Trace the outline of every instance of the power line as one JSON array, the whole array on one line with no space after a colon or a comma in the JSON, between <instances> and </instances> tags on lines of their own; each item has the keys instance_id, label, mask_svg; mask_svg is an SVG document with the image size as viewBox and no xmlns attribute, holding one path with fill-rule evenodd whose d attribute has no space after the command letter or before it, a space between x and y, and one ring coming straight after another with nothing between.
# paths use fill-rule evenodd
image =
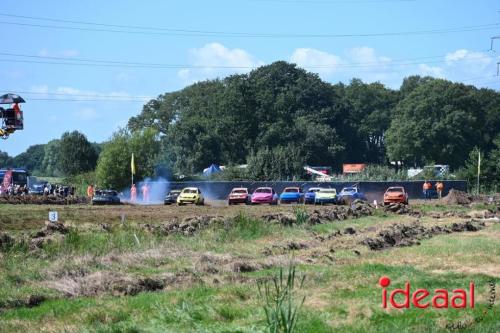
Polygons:
<instances>
[{"instance_id":1,"label":"power line","mask_svg":"<svg viewBox=\"0 0 500 333\"><path fill-rule=\"evenodd\" d=\"M60 96L83 97L103 98L108 99L127 99L125 100L134 99L142 100L147 99L151 99L154 97L148 96L140 96L118 95L113 95L97 93L91 94L82 94L64 93L42 92L25 91L19 90L15 90L3 89L0 91L8 91L12 93L21 94L26 94L45 95Z\"/></svg>"},{"instance_id":2,"label":"power line","mask_svg":"<svg viewBox=\"0 0 500 333\"><path fill-rule=\"evenodd\" d=\"M233 32L215 31L180 29L140 26L108 24L102 23L59 19L8 14L0 13L1 16L34 20L84 25L105 27L118 29L93 28L57 25L50 25L26 23L1 21L0 24L45 28L56 29L85 31L129 34L150 35L162 35L192 37L238 37L261 38L335 38L358 37L379 37L402 36L417 35L442 34L497 29L500 23L495 23L436 29L409 31L369 33L323 34L298 34Z\"/></svg>"},{"instance_id":3,"label":"power line","mask_svg":"<svg viewBox=\"0 0 500 333\"><path fill-rule=\"evenodd\" d=\"M217 65L197 65L175 64L155 63L135 62L131 62L111 60L57 57L31 55L12 53L0 52L0 56L16 57L25 58L30 58L30 60L20 59L0 59L0 62L29 63L53 65L85 66L98 67L138 68L163 69L254 69L261 66L239 66ZM347 68L363 68L391 66L408 66L421 64L423 62L415 60L433 59L445 57L441 55L439 56L430 56L405 59L392 60L388 61L348 63L344 63L328 65L321 65L301 66L299 67L310 69ZM462 61L474 59L482 59L486 55L470 56L455 61ZM446 63L446 60L436 60L434 61L425 61L426 64ZM33 58L42 60L31 60Z\"/></svg>"},{"instance_id":4,"label":"power line","mask_svg":"<svg viewBox=\"0 0 500 333\"><path fill-rule=\"evenodd\" d=\"M390 3L396 3L400 2L405 3L411 2L415 2L418 0L340 0L336 1L318 0L250 0L251 2L270 3L276 3L299 4L325 4L329 5L340 4L369 4Z\"/></svg>"}]
</instances>

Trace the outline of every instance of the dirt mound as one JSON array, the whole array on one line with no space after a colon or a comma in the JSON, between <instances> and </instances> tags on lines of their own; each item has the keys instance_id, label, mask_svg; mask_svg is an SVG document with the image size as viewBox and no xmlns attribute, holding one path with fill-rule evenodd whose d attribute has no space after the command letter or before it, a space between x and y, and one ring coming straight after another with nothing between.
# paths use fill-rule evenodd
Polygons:
<instances>
[{"instance_id":1,"label":"dirt mound","mask_svg":"<svg viewBox=\"0 0 500 333\"><path fill-rule=\"evenodd\" d=\"M70 231L69 227L68 227L62 223L58 222L55 223L51 222L46 222L44 227L39 231L32 236L29 241L29 245L30 249L34 250L38 248L41 248L49 243L61 241Z\"/></svg>"},{"instance_id":2,"label":"dirt mound","mask_svg":"<svg viewBox=\"0 0 500 333\"><path fill-rule=\"evenodd\" d=\"M412 212L410 208L406 205L402 203L391 203L387 205L385 205L383 206L383 210L386 212L392 212L398 214L408 214Z\"/></svg>"},{"instance_id":3,"label":"dirt mound","mask_svg":"<svg viewBox=\"0 0 500 333\"><path fill-rule=\"evenodd\" d=\"M474 231L481 230L486 224L473 221L468 221L463 223L454 223L450 226L435 226L427 228L416 222L410 225L400 224L393 225L379 232L378 237L365 239L361 242L372 250L380 250L393 247L401 247L419 245L421 240L430 238L435 235L455 232Z\"/></svg>"},{"instance_id":4,"label":"dirt mound","mask_svg":"<svg viewBox=\"0 0 500 333\"><path fill-rule=\"evenodd\" d=\"M473 197L469 195L465 192L459 191L460 190L451 189L448 194L448 195L441 199L442 202L446 204L450 204L467 205L473 202Z\"/></svg>"},{"instance_id":5,"label":"dirt mound","mask_svg":"<svg viewBox=\"0 0 500 333\"><path fill-rule=\"evenodd\" d=\"M192 236L198 231L206 228L211 225L218 224L224 224L226 220L221 216L208 216L200 216L188 217L181 221L175 220L167 223L156 225L151 224L147 224L141 225L141 227L151 232L159 234L164 236L174 234L182 234L188 236Z\"/></svg>"},{"instance_id":6,"label":"dirt mound","mask_svg":"<svg viewBox=\"0 0 500 333\"><path fill-rule=\"evenodd\" d=\"M10 249L15 243L15 239L9 235L5 233L0 233L0 251L6 251Z\"/></svg>"},{"instance_id":7,"label":"dirt mound","mask_svg":"<svg viewBox=\"0 0 500 333\"><path fill-rule=\"evenodd\" d=\"M49 196L18 195L20 196L0 196L0 204L11 204L16 205L21 204L44 205L64 205L85 204L89 203L87 197L77 197L73 196L69 197Z\"/></svg>"},{"instance_id":8,"label":"dirt mound","mask_svg":"<svg viewBox=\"0 0 500 333\"><path fill-rule=\"evenodd\" d=\"M354 200L350 206L333 206L321 209L316 209L311 213L306 213L306 217L307 223L311 225L329 223L327 222L338 221L372 215L374 210L373 206L363 201L357 200ZM292 225L297 223L297 216L290 213L275 213L271 214L262 215L261 219L270 222L279 223L283 225Z\"/></svg>"},{"instance_id":9,"label":"dirt mound","mask_svg":"<svg viewBox=\"0 0 500 333\"><path fill-rule=\"evenodd\" d=\"M141 292L161 290L169 286L177 286L181 284L194 282L189 277L167 273L159 276L151 277L138 277L116 272L99 271L83 276L76 276L68 275L56 280L48 281L43 283L48 287L61 292L68 297L79 297L83 296L92 297L105 294L116 296L129 296L136 295Z\"/></svg>"}]
</instances>

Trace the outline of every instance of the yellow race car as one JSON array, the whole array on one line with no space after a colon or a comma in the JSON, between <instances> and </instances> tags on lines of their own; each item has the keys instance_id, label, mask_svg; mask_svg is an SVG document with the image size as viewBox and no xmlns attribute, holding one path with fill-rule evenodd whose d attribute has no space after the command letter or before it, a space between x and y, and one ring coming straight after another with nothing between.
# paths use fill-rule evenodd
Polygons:
<instances>
[{"instance_id":1,"label":"yellow race car","mask_svg":"<svg viewBox=\"0 0 500 333\"><path fill-rule=\"evenodd\" d=\"M177 198L177 203L179 206L190 203L190 204L203 205L204 205L204 198L199 188L195 187L188 187L183 189Z\"/></svg>"},{"instance_id":2,"label":"yellow race car","mask_svg":"<svg viewBox=\"0 0 500 333\"><path fill-rule=\"evenodd\" d=\"M337 193L335 188L322 188L317 192L315 194L315 202L314 200L315 205L321 204L319 205L321 205L329 203L336 204L337 202Z\"/></svg>"}]
</instances>

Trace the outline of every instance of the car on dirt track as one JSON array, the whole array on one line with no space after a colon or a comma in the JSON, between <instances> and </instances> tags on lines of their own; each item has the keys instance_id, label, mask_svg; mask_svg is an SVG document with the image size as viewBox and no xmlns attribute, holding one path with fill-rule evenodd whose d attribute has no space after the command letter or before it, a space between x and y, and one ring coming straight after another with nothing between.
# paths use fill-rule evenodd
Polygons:
<instances>
[{"instance_id":1,"label":"car on dirt track","mask_svg":"<svg viewBox=\"0 0 500 333\"><path fill-rule=\"evenodd\" d=\"M204 205L204 198L199 188L195 187L187 187L182 190L177 199L177 204L180 206L185 204L189 204Z\"/></svg>"},{"instance_id":2,"label":"car on dirt track","mask_svg":"<svg viewBox=\"0 0 500 333\"><path fill-rule=\"evenodd\" d=\"M404 187L389 187L384 194L383 200L384 204L397 203L409 204L408 203L409 201L408 194L405 190Z\"/></svg>"},{"instance_id":3,"label":"car on dirt track","mask_svg":"<svg viewBox=\"0 0 500 333\"><path fill-rule=\"evenodd\" d=\"M279 199L280 203L293 203L291 202L302 203L304 200L304 194L301 188L299 187L286 187L280 195Z\"/></svg>"},{"instance_id":4,"label":"car on dirt track","mask_svg":"<svg viewBox=\"0 0 500 333\"><path fill-rule=\"evenodd\" d=\"M248 204L250 203L250 195L248 189L249 188L243 188L239 187L241 188L233 188L228 197L228 204L230 205L235 204L239 204L243 203Z\"/></svg>"},{"instance_id":5,"label":"car on dirt track","mask_svg":"<svg viewBox=\"0 0 500 333\"><path fill-rule=\"evenodd\" d=\"M278 202L278 196L272 187L258 187L253 193L251 197L251 204L267 204L276 205Z\"/></svg>"},{"instance_id":6,"label":"car on dirt track","mask_svg":"<svg viewBox=\"0 0 500 333\"><path fill-rule=\"evenodd\" d=\"M175 204L177 201L177 199L181 192L181 190L177 189L178 190L173 190L169 191L165 197L164 202L165 205Z\"/></svg>"},{"instance_id":7,"label":"car on dirt track","mask_svg":"<svg viewBox=\"0 0 500 333\"><path fill-rule=\"evenodd\" d=\"M120 199L118 195L118 192L114 190L96 190L92 199L92 204L95 205L116 205L121 203Z\"/></svg>"},{"instance_id":8,"label":"car on dirt track","mask_svg":"<svg viewBox=\"0 0 500 333\"><path fill-rule=\"evenodd\" d=\"M366 201L367 199L364 193L362 193L359 189L359 188L353 186L353 187L344 187L338 195L338 201L341 203L346 204L351 202L355 200L359 200Z\"/></svg>"},{"instance_id":9,"label":"car on dirt track","mask_svg":"<svg viewBox=\"0 0 500 333\"><path fill-rule=\"evenodd\" d=\"M307 192L305 193L304 198L304 203L307 204L314 204L315 202L316 193L322 188L316 187L311 187L313 188L309 188Z\"/></svg>"},{"instance_id":10,"label":"car on dirt track","mask_svg":"<svg viewBox=\"0 0 500 333\"><path fill-rule=\"evenodd\" d=\"M335 188L321 188L315 195L315 202L314 200L315 205L321 205L330 203L335 204L337 203L337 193Z\"/></svg>"}]
</instances>

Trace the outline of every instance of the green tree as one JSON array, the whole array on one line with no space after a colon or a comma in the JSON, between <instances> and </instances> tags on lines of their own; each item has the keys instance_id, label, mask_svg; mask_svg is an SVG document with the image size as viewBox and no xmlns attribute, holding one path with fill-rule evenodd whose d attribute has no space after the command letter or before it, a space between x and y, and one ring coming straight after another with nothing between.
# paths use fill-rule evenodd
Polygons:
<instances>
[{"instance_id":1,"label":"green tree","mask_svg":"<svg viewBox=\"0 0 500 333\"><path fill-rule=\"evenodd\" d=\"M8 153L0 151L0 167L3 168L11 167L12 165L12 157L9 156Z\"/></svg>"},{"instance_id":2,"label":"green tree","mask_svg":"<svg viewBox=\"0 0 500 333\"><path fill-rule=\"evenodd\" d=\"M67 132L63 134L59 143L59 152L58 167L64 175L75 175L81 173L90 171L95 169L98 156L92 144L87 139L85 135L77 131Z\"/></svg>"},{"instance_id":3,"label":"green tree","mask_svg":"<svg viewBox=\"0 0 500 333\"><path fill-rule=\"evenodd\" d=\"M396 106L394 118L387 133L387 145L389 157L394 161L403 161L410 165L415 164L420 165L434 161L440 164L449 164L452 168L461 166L474 146L479 146L480 142L479 130L481 126L478 120L482 111L475 95L476 89L472 87L436 79L420 85L416 88L403 100Z\"/></svg>"},{"instance_id":4,"label":"green tree","mask_svg":"<svg viewBox=\"0 0 500 333\"><path fill-rule=\"evenodd\" d=\"M20 154L13 158L12 163L15 167L24 168L34 174L43 174L43 162L45 155L45 145L34 145L29 147L26 151Z\"/></svg>"},{"instance_id":5,"label":"green tree","mask_svg":"<svg viewBox=\"0 0 500 333\"><path fill-rule=\"evenodd\" d=\"M44 157L42 162L41 175L52 177L57 176L61 176L61 172L59 168L59 158L60 144L60 140L56 139L57 140L52 140L47 143L44 148Z\"/></svg>"},{"instance_id":6,"label":"green tree","mask_svg":"<svg viewBox=\"0 0 500 333\"><path fill-rule=\"evenodd\" d=\"M134 154L136 169L135 179L138 181L147 177L153 177L155 174L155 168L158 163L160 147L160 141L156 130L152 129L145 129L141 131L137 131L132 134L125 130L121 130L113 134L111 140L105 144L98 161L96 171L96 176L99 186L109 188L114 188L120 190L130 186L131 178L131 157L133 152Z\"/></svg>"}]
</instances>

